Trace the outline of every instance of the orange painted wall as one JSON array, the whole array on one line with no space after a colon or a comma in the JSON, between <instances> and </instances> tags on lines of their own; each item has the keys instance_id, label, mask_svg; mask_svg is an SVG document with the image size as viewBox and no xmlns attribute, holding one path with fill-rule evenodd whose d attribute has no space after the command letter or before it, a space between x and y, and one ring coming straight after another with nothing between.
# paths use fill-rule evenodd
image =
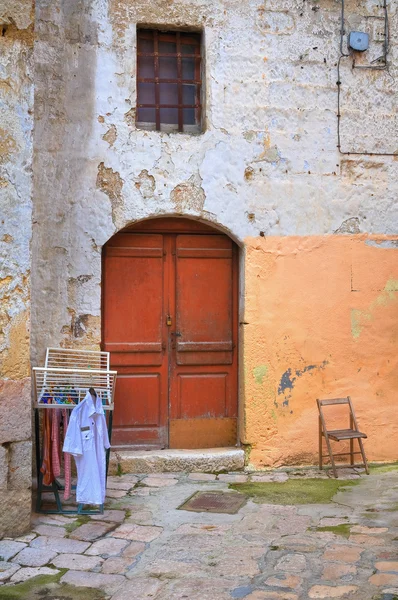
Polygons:
<instances>
[{"instance_id":1,"label":"orange painted wall","mask_svg":"<svg viewBox=\"0 0 398 600\"><path fill-rule=\"evenodd\" d=\"M360 428L368 434L365 446L369 460L390 461L398 459L398 240L381 236L352 235L346 236L246 238L244 323L241 327L243 348L241 436L242 442L251 445L250 463L257 466L316 463L318 454L318 417L315 398L351 396L356 410ZM329 415L337 423L341 415Z\"/></svg>"}]
</instances>

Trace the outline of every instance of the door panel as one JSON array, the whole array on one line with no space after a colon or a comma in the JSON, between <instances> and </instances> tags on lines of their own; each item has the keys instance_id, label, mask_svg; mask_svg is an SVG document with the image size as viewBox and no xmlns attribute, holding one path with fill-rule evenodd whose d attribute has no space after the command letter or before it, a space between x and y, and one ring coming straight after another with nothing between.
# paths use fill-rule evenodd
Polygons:
<instances>
[{"instance_id":1,"label":"door panel","mask_svg":"<svg viewBox=\"0 0 398 600\"><path fill-rule=\"evenodd\" d=\"M179 334L176 347L177 352L176 359L178 364L232 364L232 242L228 237L216 235L178 235L176 242L176 328Z\"/></svg>"},{"instance_id":2,"label":"door panel","mask_svg":"<svg viewBox=\"0 0 398 600\"><path fill-rule=\"evenodd\" d=\"M237 441L237 418L213 418L211 419L186 419L170 420L170 439L173 440L173 448L178 449L201 448L207 447L211 448L220 447L228 447L235 446Z\"/></svg>"},{"instance_id":3,"label":"door panel","mask_svg":"<svg viewBox=\"0 0 398 600\"><path fill-rule=\"evenodd\" d=\"M195 418L223 417L226 413L226 409L228 392L228 373L190 373L178 375L178 399L179 403L178 418L186 419ZM208 405L202 401L202 395L212 399L211 405ZM197 394L197 389L200 389L201 395Z\"/></svg>"},{"instance_id":4,"label":"door panel","mask_svg":"<svg viewBox=\"0 0 398 600\"><path fill-rule=\"evenodd\" d=\"M208 232L180 233L181 224L168 223L168 233L160 233L158 222L154 232L147 231L140 233L123 232L116 235L108 242L104 250L103 311L103 349L111 352L111 367L118 371L115 405L113 446L143 448L157 447L198 448L236 445L237 434L237 255L235 246L228 237Z\"/></svg>"},{"instance_id":5,"label":"door panel","mask_svg":"<svg viewBox=\"0 0 398 600\"><path fill-rule=\"evenodd\" d=\"M231 239L221 235L178 235L176 239L175 288L175 331L170 358L170 448L228 446L236 432L237 406L237 320L234 316L234 310L237 306L236 255Z\"/></svg>"},{"instance_id":6,"label":"door panel","mask_svg":"<svg viewBox=\"0 0 398 600\"><path fill-rule=\"evenodd\" d=\"M106 246L104 267L103 338L103 349L111 352L111 367L117 370L119 375L116 388L113 441L116 446L134 443L146 445L164 446L167 442L167 360L163 318L164 314L164 257L163 236L158 234L121 234L116 235Z\"/></svg>"}]
</instances>

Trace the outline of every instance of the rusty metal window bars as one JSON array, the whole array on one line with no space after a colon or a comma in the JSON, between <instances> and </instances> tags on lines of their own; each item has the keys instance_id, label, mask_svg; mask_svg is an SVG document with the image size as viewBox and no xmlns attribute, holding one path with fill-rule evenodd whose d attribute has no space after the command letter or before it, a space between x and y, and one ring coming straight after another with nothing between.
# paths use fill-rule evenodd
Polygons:
<instances>
[{"instance_id":1,"label":"rusty metal window bars","mask_svg":"<svg viewBox=\"0 0 398 600\"><path fill-rule=\"evenodd\" d=\"M201 131L201 115L202 111L201 96L201 35L197 33L173 31L169 32L164 32L156 30L137 29L137 101L136 126L143 129L170 132L174 131L190 133L197 133Z\"/></svg>"}]
</instances>

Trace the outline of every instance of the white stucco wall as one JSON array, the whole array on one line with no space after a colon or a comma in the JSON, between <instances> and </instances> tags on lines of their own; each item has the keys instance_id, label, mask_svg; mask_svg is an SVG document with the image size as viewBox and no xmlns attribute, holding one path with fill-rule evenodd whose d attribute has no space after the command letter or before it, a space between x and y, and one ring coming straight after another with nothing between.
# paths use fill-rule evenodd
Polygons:
<instances>
[{"instance_id":1,"label":"white stucco wall","mask_svg":"<svg viewBox=\"0 0 398 600\"><path fill-rule=\"evenodd\" d=\"M397 185L398 161L392 156L341 155L337 148L337 64L340 53L341 0L260 0L213 2L209 0L136 2L125 0L59 2L39 0L36 7L35 86L35 165L33 263L36 275L33 287L33 360L41 360L47 344L97 345L100 341L101 249L109 237L129 223L157 215L184 215L210 221L242 242L248 235L320 235L338 233L396 233L398 220ZM136 83L136 24L170 27L200 27L204 34L206 130L201 135L169 134L136 130L135 123ZM352 56L341 60L342 120L342 149L360 152L394 152L398 149L397 118L394 109L397 87L397 4L389 1L390 43L387 71L352 70ZM371 33L368 58L381 54L379 1L345 2L346 30L365 28ZM366 63L366 55L355 60Z\"/></svg>"}]
</instances>

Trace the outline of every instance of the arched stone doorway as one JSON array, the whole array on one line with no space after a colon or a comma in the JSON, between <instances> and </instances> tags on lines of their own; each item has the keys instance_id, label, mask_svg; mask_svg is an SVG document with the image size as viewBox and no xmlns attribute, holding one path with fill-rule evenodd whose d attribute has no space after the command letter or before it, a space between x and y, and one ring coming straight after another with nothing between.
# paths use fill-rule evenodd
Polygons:
<instances>
[{"instance_id":1,"label":"arched stone doorway","mask_svg":"<svg viewBox=\"0 0 398 600\"><path fill-rule=\"evenodd\" d=\"M111 352L111 366L118 371L114 421L113 447L142 449L157 448L201 448L235 446L237 441L238 393L238 247L229 237L205 224L184 218L164 218L145 221L126 228L112 237L103 248L102 311L102 348Z\"/></svg>"}]
</instances>

